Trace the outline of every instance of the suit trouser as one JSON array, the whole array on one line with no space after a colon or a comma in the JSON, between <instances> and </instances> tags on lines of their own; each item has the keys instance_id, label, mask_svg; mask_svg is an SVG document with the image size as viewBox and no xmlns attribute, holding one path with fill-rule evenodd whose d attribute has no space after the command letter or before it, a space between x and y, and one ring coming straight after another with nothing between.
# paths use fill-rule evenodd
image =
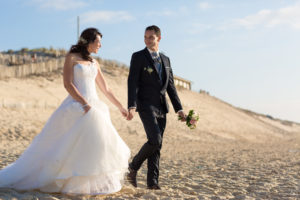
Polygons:
<instances>
[{"instance_id":1,"label":"suit trouser","mask_svg":"<svg viewBox=\"0 0 300 200\"><path fill-rule=\"evenodd\" d=\"M139 112L140 117L142 121L147 137L148 141L143 145L130 164L130 167L135 170L139 170L144 161L147 159L147 165L148 169L147 176L147 185L150 186L158 184L159 171L159 167L160 151L162 147L162 143L163 135L165 129L166 123L166 114L160 114L158 115L152 112L147 112L141 111L143 112Z\"/></svg>"}]
</instances>

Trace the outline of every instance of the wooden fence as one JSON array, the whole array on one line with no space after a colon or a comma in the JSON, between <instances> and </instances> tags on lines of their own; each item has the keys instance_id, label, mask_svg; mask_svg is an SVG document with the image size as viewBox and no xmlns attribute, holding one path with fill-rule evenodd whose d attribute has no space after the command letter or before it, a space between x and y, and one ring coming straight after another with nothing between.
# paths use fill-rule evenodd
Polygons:
<instances>
[{"instance_id":1,"label":"wooden fence","mask_svg":"<svg viewBox=\"0 0 300 200\"><path fill-rule=\"evenodd\" d=\"M51 59L45 62L35 63L31 63L22 65L14 66L0 66L0 79L10 78L14 77L16 78L23 77L27 76L31 74L42 74L42 73L55 71L63 67L64 63L64 58L59 58L57 59Z\"/></svg>"}]
</instances>

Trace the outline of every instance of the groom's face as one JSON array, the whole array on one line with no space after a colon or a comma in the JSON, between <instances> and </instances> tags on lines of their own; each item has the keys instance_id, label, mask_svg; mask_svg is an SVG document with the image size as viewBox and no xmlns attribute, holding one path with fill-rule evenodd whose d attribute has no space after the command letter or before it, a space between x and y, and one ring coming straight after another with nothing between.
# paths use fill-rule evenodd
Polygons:
<instances>
[{"instance_id":1,"label":"groom's face","mask_svg":"<svg viewBox=\"0 0 300 200\"><path fill-rule=\"evenodd\" d=\"M157 50L158 48L158 47L161 37L156 35L155 33L156 32L152 30L149 30L145 31L144 41L147 47L148 48L153 50Z\"/></svg>"}]
</instances>

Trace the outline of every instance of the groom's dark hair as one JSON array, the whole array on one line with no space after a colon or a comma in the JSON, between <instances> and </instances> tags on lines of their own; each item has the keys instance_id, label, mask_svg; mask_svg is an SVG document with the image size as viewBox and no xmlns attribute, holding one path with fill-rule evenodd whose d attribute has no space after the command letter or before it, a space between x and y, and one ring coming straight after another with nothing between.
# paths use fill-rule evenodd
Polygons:
<instances>
[{"instance_id":1,"label":"groom's dark hair","mask_svg":"<svg viewBox=\"0 0 300 200\"><path fill-rule=\"evenodd\" d=\"M145 31L149 31L153 30L155 32L156 36L160 37L161 36L161 32L159 27L155 25L150 25L152 26L148 26L145 30Z\"/></svg>"}]
</instances>

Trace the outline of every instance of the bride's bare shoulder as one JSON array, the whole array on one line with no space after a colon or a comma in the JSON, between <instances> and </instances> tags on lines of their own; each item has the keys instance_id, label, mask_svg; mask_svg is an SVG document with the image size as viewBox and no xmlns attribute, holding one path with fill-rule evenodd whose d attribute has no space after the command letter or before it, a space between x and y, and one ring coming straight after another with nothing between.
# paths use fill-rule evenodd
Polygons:
<instances>
[{"instance_id":1,"label":"bride's bare shoulder","mask_svg":"<svg viewBox=\"0 0 300 200\"><path fill-rule=\"evenodd\" d=\"M71 65L72 66L74 66L78 61L79 59L80 61L80 58L78 54L79 53L70 53L70 52L66 54L65 58L65 62Z\"/></svg>"},{"instance_id":2,"label":"bride's bare shoulder","mask_svg":"<svg viewBox=\"0 0 300 200\"><path fill-rule=\"evenodd\" d=\"M100 69L100 65L97 59L93 58L93 63L95 63Z\"/></svg>"},{"instance_id":3,"label":"bride's bare shoulder","mask_svg":"<svg viewBox=\"0 0 300 200\"><path fill-rule=\"evenodd\" d=\"M77 53L72 53L68 52L66 55L66 59L79 60L80 58L79 54Z\"/></svg>"}]
</instances>

